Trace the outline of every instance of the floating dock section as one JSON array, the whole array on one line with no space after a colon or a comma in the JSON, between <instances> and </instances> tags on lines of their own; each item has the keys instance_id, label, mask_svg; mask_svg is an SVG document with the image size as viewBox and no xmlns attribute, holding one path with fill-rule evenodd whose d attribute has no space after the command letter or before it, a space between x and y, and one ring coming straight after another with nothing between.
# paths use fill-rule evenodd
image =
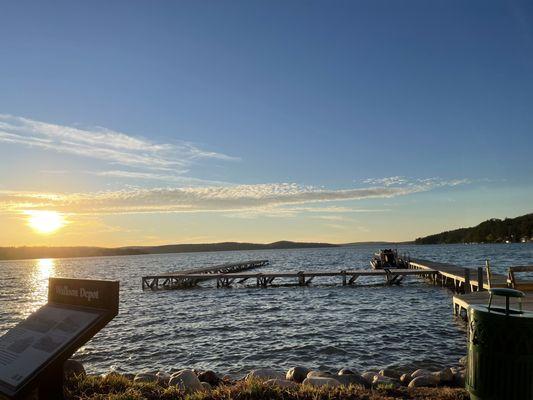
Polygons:
<instances>
[{"instance_id":1,"label":"floating dock section","mask_svg":"<svg viewBox=\"0 0 533 400\"><path fill-rule=\"evenodd\" d=\"M195 275L200 277L193 279L197 282L215 278L214 274L220 274L235 273L249 270L269 265L269 260L253 260L237 263L229 263L202 268L190 269L181 271L171 272L165 274L148 276L142 277L142 290L149 288L151 289L172 288L172 285L183 276ZM187 281L186 277L183 281Z\"/></svg>"}]
</instances>

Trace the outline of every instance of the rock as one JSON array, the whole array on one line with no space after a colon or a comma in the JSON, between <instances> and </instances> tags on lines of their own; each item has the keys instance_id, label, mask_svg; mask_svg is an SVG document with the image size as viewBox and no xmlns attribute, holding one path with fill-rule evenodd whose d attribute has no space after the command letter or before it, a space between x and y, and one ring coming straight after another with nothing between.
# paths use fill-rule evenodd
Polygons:
<instances>
[{"instance_id":1,"label":"rock","mask_svg":"<svg viewBox=\"0 0 533 400\"><path fill-rule=\"evenodd\" d=\"M451 368L445 368L440 371L436 373L440 384L452 384L454 379L454 374Z\"/></svg>"},{"instance_id":2,"label":"rock","mask_svg":"<svg viewBox=\"0 0 533 400\"><path fill-rule=\"evenodd\" d=\"M170 374L166 372L162 371L159 371L155 374L158 382L159 383L167 386L170 379Z\"/></svg>"},{"instance_id":3,"label":"rock","mask_svg":"<svg viewBox=\"0 0 533 400\"><path fill-rule=\"evenodd\" d=\"M392 369L386 368L388 369L383 369L379 371L379 375L399 380L402 374L402 373Z\"/></svg>"},{"instance_id":4,"label":"rock","mask_svg":"<svg viewBox=\"0 0 533 400\"><path fill-rule=\"evenodd\" d=\"M186 393L191 393L202 390L203 387L200 381L196 375L192 370L182 370L172 374L169 382L169 386L176 386L180 389Z\"/></svg>"},{"instance_id":5,"label":"rock","mask_svg":"<svg viewBox=\"0 0 533 400\"><path fill-rule=\"evenodd\" d=\"M133 381L135 377L135 374L131 373L126 373L122 374L123 377L131 381Z\"/></svg>"},{"instance_id":6,"label":"rock","mask_svg":"<svg viewBox=\"0 0 533 400\"><path fill-rule=\"evenodd\" d=\"M360 386L367 388L370 388L371 386L367 380L360 375L358 374L348 374L344 375L339 375L334 378L335 379L340 382L342 386L346 386L346 387L351 385Z\"/></svg>"},{"instance_id":7,"label":"rock","mask_svg":"<svg viewBox=\"0 0 533 400\"><path fill-rule=\"evenodd\" d=\"M438 378L434 375L421 375L423 376L418 376L413 379L409 384L408 387L412 388L413 387L430 387L435 386L439 383Z\"/></svg>"},{"instance_id":8,"label":"rock","mask_svg":"<svg viewBox=\"0 0 533 400\"><path fill-rule=\"evenodd\" d=\"M71 359L67 359L63 365L63 374L65 379L69 379L74 377L78 377L85 378L86 376L86 372L84 367L82 363L76 360Z\"/></svg>"},{"instance_id":9,"label":"rock","mask_svg":"<svg viewBox=\"0 0 533 400\"><path fill-rule=\"evenodd\" d=\"M289 380L285 379L270 379L264 382L265 387L266 386L277 386L283 388L297 388L298 384L294 381Z\"/></svg>"},{"instance_id":10,"label":"rock","mask_svg":"<svg viewBox=\"0 0 533 400\"><path fill-rule=\"evenodd\" d=\"M293 381L299 383L303 382L303 381L307 376L307 374L311 371L307 368L303 367L294 367L290 369L289 369L286 374L286 380Z\"/></svg>"},{"instance_id":11,"label":"rock","mask_svg":"<svg viewBox=\"0 0 533 400\"><path fill-rule=\"evenodd\" d=\"M453 385L459 387L465 387L465 373L462 371L461 371L454 374L453 381Z\"/></svg>"},{"instance_id":12,"label":"rock","mask_svg":"<svg viewBox=\"0 0 533 400\"><path fill-rule=\"evenodd\" d=\"M406 386L409 384L412 379L411 374L407 373L402 375L401 374L400 381L401 383Z\"/></svg>"},{"instance_id":13,"label":"rock","mask_svg":"<svg viewBox=\"0 0 533 400\"><path fill-rule=\"evenodd\" d=\"M247 375L245 379L248 380L253 378L256 379L264 380L277 379L281 379L281 380L285 379L285 375L281 372L275 370L273 369L266 368L262 369L259 369L253 370L249 373Z\"/></svg>"},{"instance_id":14,"label":"rock","mask_svg":"<svg viewBox=\"0 0 533 400\"><path fill-rule=\"evenodd\" d=\"M376 374L372 382L372 387L377 388L381 387L382 386L396 388L400 386L400 385L399 381L393 378L387 377L382 375Z\"/></svg>"},{"instance_id":15,"label":"rock","mask_svg":"<svg viewBox=\"0 0 533 400\"><path fill-rule=\"evenodd\" d=\"M197 374L198 378L201 382L204 382L210 384L210 386L217 386L220 382L221 379L218 376L214 371L208 370L206 371L202 371Z\"/></svg>"},{"instance_id":16,"label":"rock","mask_svg":"<svg viewBox=\"0 0 533 400\"><path fill-rule=\"evenodd\" d=\"M205 391L210 391L212 387L208 382L201 382L202 388Z\"/></svg>"},{"instance_id":17,"label":"rock","mask_svg":"<svg viewBox=\"0 0 533 400\"><path fill-rule=\"evenodd\" d=\"M316 387L322 387L326 386L333 387L337 387L341 385L339 381L333 378L328 377L324 377L310 376L312 377L308 377L303 381L303 385L308 385Z\"/></svg>"},{"instance_id":18,"label":"rock","mask_svg":"<svg viewBox=\"0 0 533 400\"><path fill-rule=\"evenodd\" d=\"M307 378L321 377L324 378L333 378L333 375L327 372L321 371L311 371L307 373Z\"/></svg>"},{"instance_id":19,"label":"rock","mask_svg":"<svg viewBox=\"0 0 533 400\"><path fill-rule=\"evenodd\" d=\"M142 383L157 382L158 380L156 374L152 373L137 373L134 379L135 384L136 383Z\"/></svg>"},{"instance_id":20,"label":"rock","mask_svg":"<svg viewBox=\"0 0 533 400\"><path fill-rule=\"evenodd\" d=\"M414 379L415 378L421 376L431 375L432 372L428 370L424 369L418 369L411 373L411 377Z\"/></svg>"},{"instance_id":21,"label":"rock","mask_svg":"<svg viewBox=\"0 0 533 400\"><path fill-rule=\"evenodd\" d=\"M460 358L458 362L459 364L460 365L465 367L467 364L467 356L464 356Z\"/></svg>"},{"instance_id":22,"label":"rock","mask_svg":"<svg viewBox=\"0 0 533 400\"><path fill-rule=\"evenodd\" d=\"M374 377L378 375L377 373L368 371L362 374L362 377L367 380L368 383L371 384L373 383Z\"/></svg>"},{"instance_id":23,"label":"rock","mask_svg":"<svg viewBox=\"0 0 533 400\"><path fill-rule=\"evenodd\" d=\"M342 368L342 369L338 371L338 375L360 375L358 371L354 369Z\"/></svg>"}]
</instances>

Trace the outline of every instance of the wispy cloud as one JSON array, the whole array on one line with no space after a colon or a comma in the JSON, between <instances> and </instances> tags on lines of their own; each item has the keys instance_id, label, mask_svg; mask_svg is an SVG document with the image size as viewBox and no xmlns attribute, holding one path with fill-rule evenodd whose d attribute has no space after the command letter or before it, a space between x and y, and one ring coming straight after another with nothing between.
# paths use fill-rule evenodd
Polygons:
<instances>
[{"instance_id":1,"label":"wispy cloud","mask_svg":"<svg viewBox=\"0 0 533 400\"><path fill-rule=\"evenodd\" d=\"M458 185L456 181L432 181L404 187L392 187L388 186L335 190L331 190L288 183L248 185L173 188L133 189L87 193L62 194L54 193L32 193L5 191L0 191L0 211L9 212L27 209L52 209L63 212L95 214L142 213L220 211L237 211L248 210L269 212L275 209L284 208L290 212L292 207L300 205L323 205L328 206L331 202L377 198L388 198L432 190L437 187Z\"/></svg>"},{"instance_id":2,"label":"wispy cloud","mask_svg":"<svg viewBox=\"0 0 533 400\"><path fill-rule=\"evenodd\" d=\"M100 127L90 128L81 128L48 123L11 115L0 114L0 142L14 144L62 153L92 158L105 161L106 163L151 170L170 171L177 174L187 172L187 167L197 160L202 159L235 160L236 158L216 152L203 150L188 142L166 143L155 143L145 139Z\"/></svg>"},{"instance_id":3,"label":"wispy cloud","mask_svg":"<svg viewBox=\"0 0 533 400\"><path fill-rule=\"evenodd\" d=\"M362 181L368 185L389 187L394 186L400 187L403 186L409 186L413 187L418 186L455 186L471 182L467 179L460 179L444 180L438 177L420 178L411 178L403 176L390 176L392 177L373 178L369 178Z\"/></svg>"},{"instance_id":4,"label":"wispy cloud","mask_svg":"<svg viewBox=\"0 0 533 400\"><path fill-rule=\"evenodd\" d=\"M128 171L122 170L111 170L107 171L83 171L87 174L103 177L117 178L121 179L144 180L165 182L172 183L177 183L194 186L199 185L205 186L208 185L229 185L229 183L220 181L207 180L177 175L149 172Z\"/></svg>"},{"instance_id":5,"label":"wispy cloud","mask_svg":"<svg viewBox=\"0 0 533 400\"><path fill-rule=\"evenodd\" d=\"M385 186L402 185L408 183L408 182L407 178L400 176L391 176L393 177L375 178L369 178L364 180L363 182L367 184L374 185L381 185Z\"/></svg>"}]
</instances>

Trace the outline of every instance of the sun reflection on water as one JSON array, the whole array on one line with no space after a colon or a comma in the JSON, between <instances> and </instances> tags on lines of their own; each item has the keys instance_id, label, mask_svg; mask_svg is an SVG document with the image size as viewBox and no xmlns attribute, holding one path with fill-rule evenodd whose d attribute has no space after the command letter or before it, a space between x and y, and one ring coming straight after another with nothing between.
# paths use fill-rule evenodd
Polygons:
<instances>
[{"instance_id":1,"label":"sun reflection on water","mask_svg":"<svg viewBox=\"0 0 533 400\"><path fill-rule=\"evenodd\" d=\"M53 259L39 259L37 262L38 273L40 280L46 280L55 273L55 260Z\"/></svg>"},{"instance_id":2,"label":"sun reflection on water","mask_svg":"<svg viewBox=\"0 0 533 400\"><path fill-rule=\"evenodd\" d=\"M48 289L48 278L55 275L56 271L56 261L53 259L39 259L34 266L33 270L32 279L32 299L34 303L42 304L46 303L47 299Z\"/></svg>"}]
</instances>

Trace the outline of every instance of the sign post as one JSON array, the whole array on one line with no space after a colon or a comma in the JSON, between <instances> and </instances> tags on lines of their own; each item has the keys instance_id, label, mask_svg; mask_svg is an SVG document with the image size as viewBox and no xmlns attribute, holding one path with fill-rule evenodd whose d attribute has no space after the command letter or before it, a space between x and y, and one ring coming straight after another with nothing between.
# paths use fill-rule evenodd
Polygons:
<instances>
[{"instance_id":1,"label":"sign post","mask_svg":"<svg viewBox=\"0 0 533 400\"><path fill-rule=\"evenodd\" d=\"M49 278L48 302L0 338L0 397L11 399L23 398L37 388L40 399L59 399L63 397L63 364L79 348L89 340L117 315L119 299L119 281L82 280L78 279Z\"/></svg>"}]
</instances>

